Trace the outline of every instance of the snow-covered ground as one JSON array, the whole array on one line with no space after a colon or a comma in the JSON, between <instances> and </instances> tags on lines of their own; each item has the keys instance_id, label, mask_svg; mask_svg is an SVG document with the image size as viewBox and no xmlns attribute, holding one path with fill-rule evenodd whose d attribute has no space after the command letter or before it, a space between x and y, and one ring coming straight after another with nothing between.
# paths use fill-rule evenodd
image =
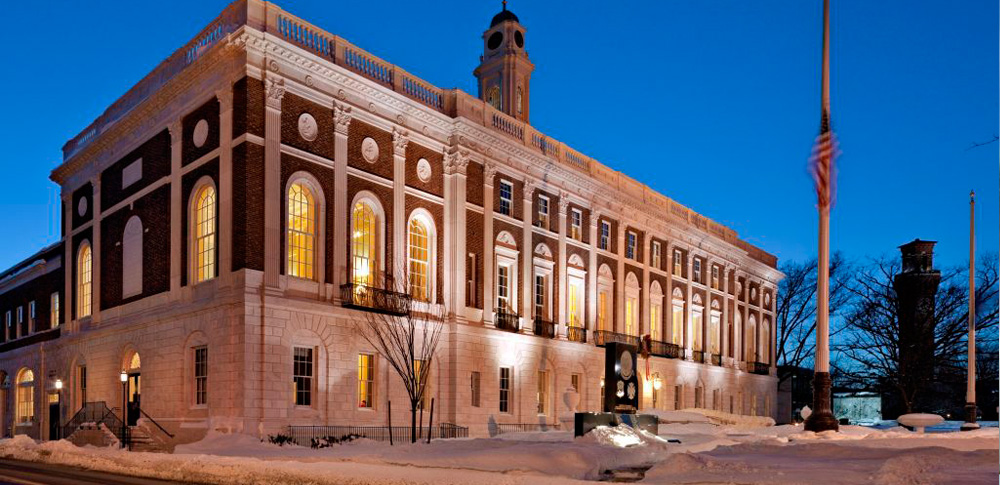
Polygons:
<instances>
[{"instance_id":1,"label":"snow-covered ground","mask_svg":"<svg viewBox=\"0 0 1000 485\"><path fill-rule=\"evenodd\" d=\"M0 457L69 465L141 476L226 484L323 483L474 484L558 484L598 479L605 470L635 467L650 467L642 483L875 483L884 485L934 483L997 483L1000 433L996 427L969 432L915 434L902 428L879 429L845 426L840 433L805 433L800 426L771 426L767 427L721 426L690 416L682 422L660 425L659 436L618 428L602 428L581 439L574 439L571 432L508 433L496 438L440 440L427 444L394 446L363 440L317 450L296 446L277 447L250 436L212 433L199 442L177 447L174 454L125 452L117 449L79 448L65 441L36 443L24 436L0 441ZM681 440L680 444L666 442L667 438Z\"/></svg>"}]
</instances>

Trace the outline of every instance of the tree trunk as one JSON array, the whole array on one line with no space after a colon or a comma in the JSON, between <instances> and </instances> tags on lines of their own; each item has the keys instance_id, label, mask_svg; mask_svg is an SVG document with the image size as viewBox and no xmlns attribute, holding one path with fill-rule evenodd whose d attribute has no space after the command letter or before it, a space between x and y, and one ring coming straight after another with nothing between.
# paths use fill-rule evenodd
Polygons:
<instances>
[{"instance_id":1,"label":"tree trunk","mask_svg":"<svg viewBox=\"0 0 1000 485\"><path fill-rule=\"evenodd\" d=\"M417 406L415 401L411 401L411 443L416 443L416 439L417 423L416 421L417 417Z\"/></svg>"}]
</instances>

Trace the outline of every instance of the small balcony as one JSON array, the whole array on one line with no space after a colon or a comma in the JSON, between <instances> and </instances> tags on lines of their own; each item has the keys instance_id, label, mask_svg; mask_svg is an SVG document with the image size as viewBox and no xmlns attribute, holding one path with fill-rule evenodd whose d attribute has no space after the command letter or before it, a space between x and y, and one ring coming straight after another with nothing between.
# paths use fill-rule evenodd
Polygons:
<instances>
[{"instance_id":1,"label":"small balcony","mask_svg":"<svg viewBox=\"0 0 1000 485\"><path fill-rule=\"evenodd\" d=\"M747 362L747 368L748 372L759 375L769 375L769 371L770 367L769 364L758 362Z\"/></svg>"},{"instance_id":2,"label":"small balcony","mask_svg":"<svg viewBox=\"0 0 1000 485\"><path fill-rule=\"evenodd\" d=\"M692 361L700 363L706 363L706 352L699 350L692 350Z\"/></svg>"},{"instance_id":3,"label":"small balcony","mask_svg":"<svg viewBox=\"0 0 1000 485\"><path fill-rule=\"evenodd\" d=\"M494 317L494 322L497 329L515 333L519 332L519 325L520 315L515 313L511 313L500 310L495 312Z\"/></svg>"},{"instance_id":4,"label":"small balcony","mask_svg":"<svg viewBox=\"0 0 1000 485\"><path fill-rule=\"evenodd\" d=\"M653 340L651 343L650 353L657 356L676 359L681 357L682 353L682 350L680 346L675 344Z\"/></svg>"},{"instance_id":5,"label":"small balcony","mask_svg":"<svg viewBox=\"0 0 1000 485\"><path fill-rule=\"evenodd\" d=\"M341 300L344 307L376 312L391 315L402 316L409 313L412 299L408 294L393 291L383 288L361 284L348 283L341 286Z\"/></svg>"},{"instance_id":6,"label":"small balcony","mask_svg":"<svg viewBox=\"0 0 1000 485\"><path fill-rule=\"evenodd\" d=\"M610 342L614 342L627 344L637 346L640 344L640 338L636 336L628 335L605 330L598 330L594 332L594 342L596 346L602 347Z\"/></svg>"},{"instance_id":7,"label":"small balcony","mask_svg":"<svg viewBox=\"0 0 1000 485\"><path fill-rule=\"evenodd\" d=\"M583 343L587 342L587 328L569 326L567 329L567 340Z\"/></svg>"},{"instance_id":8,"label":"small balcony","mask_svg":"<svg viewBox=\"0 0 1000 485\"><path fill-rule=\"evenodd\" d=\"M533 323L534 335L546 338L555 338L556 332L556 326L554 322L548 321L538 318L536 318Z\"/></svg>"},{"instance_id":9,"label":"small balcony","mask_svg":"<svg viewBox=\"0 0 1000 485\"><path fill-rule=\"evenodd\" d=\"M720 366L722 365L721 354L711 354L710 359L711 357L711 364L716 366Z\"/></svg>"}]
</instances>

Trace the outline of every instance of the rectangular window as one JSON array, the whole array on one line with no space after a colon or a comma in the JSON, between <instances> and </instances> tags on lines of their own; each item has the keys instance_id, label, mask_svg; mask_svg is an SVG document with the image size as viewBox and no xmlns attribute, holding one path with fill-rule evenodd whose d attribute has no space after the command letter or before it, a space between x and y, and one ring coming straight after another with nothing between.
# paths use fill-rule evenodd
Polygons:
<instances>
[{"instance_id":1,"label":"rectangular window","mask_svg":"<svg viewBox=\"0 0 1000 485\"><path fill-rule=\"evenodd\" d=\"M700 283L702 283L701 260L697 258L694 258L693 263L693 281Z\"/></svg>"},{"instance_id":2,"label":"rectangular window","mask_svg":"<svg viewBox=\"0 0 1000 485\"><path fill-rule=\"evenodd\" d=\"M683 408L683 387L680 385L675 386L674 399L674 410L679 410Z\"/></svg>"},{"instance_id":3,"label":"rectangular window","mask_svg":"<svg viewBox=\"0 0 1000 485\"><path fill-rule=\"evenodd\" d=\"M577 209L571 209L570 228L570 238L577 240L582 240L582 212Z\"/></svg>"},{"instance_id":4,"label":"rectangular window","mask_svg":"<svg viewBox=\"0 0 1000 485\"><path fill-rule=\"evenodd\" d=\"M510 413L510 408L511 372L511 368L507 367L501 367L499 373L499 412L504 413Z\"/></svg>"},{"instance_id":5,"label":"rectangular window","mask_svg":"<svg viewBox=\"0 0 1000 485\"><path fill-rule=\"evenodd\" d=\"M581 290L581 285L575 281L571 281L568 286L568 325L571 327L580 327L582 319L581 314L582 305L580 304L582 291Z\"/></svg>"},{"instance_id":6,"label":"rectangular window","mask_svg":"<svg viewBox=\"0 0 1000 485\"><path fill-rule=\"evenodd\" d=\"M683 335L684 315L683 306L675 304L673 307L672 318L672 322L671 343L676 345L683 346Z\"/></svg>"},{"instance_id":7,"label":"rectangular window","mask_svg":"<svg viewBox=\"0 0 1000 485\"><path fill-rule=\"evenodd\" d=\"M610 250L610 246L611 230L610 223L606 221L601 221L599 247L599 249L606 250Z\"/></svg>"},{"instance_id":8,"label":"rectangular window","mask_svg":"<svg viewBox=\"0 0 1000 485\"><path fill-rule=\"evenodd\" d=\"M511 183L503 179L500 184L499 193L500 199L498 211L501 214L511 216L512 214L513 187Z\"/></svg>"},{"instance_id":9,"label":"rectangular window","mask_svg":"<svg viewBox=\"0 0 1000 485\"><path fill-rule=\"evenodd\" d=\"M719 268L716 266L712 266L711 277L711 287L716 290L720 290L720 285Z\"/></svg>"},{"instance_id":10,"label":"rectangular window","mask_svg":"<svg viewBox=\"0 0 1000 485\"><path fill-rule=\"evenodd\" d=\"M470 380L471 394L471 405L474 407L480 407L481 403L481 374L477 371L472 371Z\"/></svg>"},{"instance_id":11,"label":"rectangular window","mask_svg":"<svg viewBox=\"0 0 1000 485\"><path fill-rule=\"evenodd\" d=\"M548 197L540 195L538 201L538 208L537 212L538 218L538 226L544 228L548 229L550 227L549 210L550 202Z\"/></svg>"},{"instance_id":12,"label":"rectangular window","mask_svg":"<svg viewBox=\"0 0 1000 485\"><path fill-rule=\"evenodd\" d=\"M375 374L374 365L374 355L361 353L358 358L358 407L370 409L374 407L374 378Z\"/></svg>"},{"instance_id":13,"label":"rectangular window","mask_svg":"<svg viewBox=\"0 0 1000 485\"><path fill-rule=\"evenodd\" d=\"M8 310L5 315L5 322L7 331L8 339L11 340L16 338L16 332L13 326L12 319L12 313Z\"/></svg>"},{"instance_id":14,"label":"rectangular window","mask_svg":"<svg viewBox=\"0 0 1000 485\"><path fill-rule=\"evenodd\" d=\"M625 307L625 334L627 335L638 336L637 313L637 300L634 298L626 298Z\"/></svg>"},{"instance_id":15,"label":"rectangular window","mask_svg":"<svg viewBox=\"0 0 1000 485\"><path fill-rule=\"evenodd\" d=\"M293 351L293 385L294 403L298 406L311 406L311 397L313 374L313 348L295 347Z\"/></svg>"},{"instance_id":16,"label":"rectangular window","mask_svg":"<svg viewBox=\"0 0 1000 485\"><path fill-rule=\"evenodd\" d=\"M36 313L36 306L35 301L30 301L28 307L28 320L25 325L26 330L25 331L26 335L34 331L38 331L35 327Z\"/></svg>"},{"instance_id":17,"label":"rectangular window","mask_svg":"<svg viewBox=\"0 0 1000 485\"><path fill-rule=\"evenodd\" d=\"M194 348L194 370L195 392L195 405L203 405L207 404L207 378L208 372L207 347L203 346Z\"/></svg>"},{"instance_id":18,"label":"rectangular window","mask_svg":"<svg viewBox=\"0 0 1000 485\"><path fill-rule=\"evenodd\" d=\"M24 337L27 333L23 327L24 322L23 315L23 306L18 306L16 313L16 322L17 330L19 333L19 337Z\"/></svg>"},{"instance_id":19,"label":"rectangular window","mask_svg":"<svg viewBox=\"0 0 1000 485\"><path fill-rule=\"evenodd\" d=\"M80 397L80 403L87 403L87 370L86 366L79 366L79 375Z\"/></svg>"},{"instance_id":20,"label":"rectangular window","mask_svg":"<svg viewBox=\"0 0 1000 485\"><path fill-rule=\"evenodd\" d=\"M476 263L477 259L477 255L474 253L469 253L467 262L466 273L467 286L466 291L466 306L475 307L478 301L478 290L477 267Z\"/></svg>"},{"instance_id":21,"label":"rectangular window","mask_svg":"<svg viewBox=\"0 0 1000 485\"><path fill-rule=\"evenodd\" d=\"M60 325L60 308L59 293L55 292L51 294L50 301L50 327L54 328Z\"/></svg>"},{"instance_id":22,"label":"rectangular window","mask_svg":"<svg viewBox=\"0 0 1000 485\"><path fill-rule=\"evenodd\" d=\"M627 239L626 252L625 257L628 259L636 259L636 251L637 237L634 232L629 231L627 234Z\"/></svg>"},{"instance_id":23,"label":"rectangular window","mask_svg":"<svg viewBox=\"0 0 1000 485\"><path fill-rule=\"evenodd\" d=\"M580 391L580 374L572 374L571 377L571 386L578 394Z\"/></svg>"},{"instance_id":24,"label":"rectangular window","mask_svg":"<svg viewBox=\"0 0 1000 485\"><path fill-rule=\"evenodd\" d=\"M546 287L545 276L541 275L535 275L535 302L534 314L535 318L544 320L547 319L546 304L545 300L546 292Z\"/></svg>"},{"instance_id":25,"label":"rectangular window","mask_svg":"<svg viewBox=\"0 0 1000 485\"><path fill-rule=\"evenodd\" d=\"M538 371L537 380L537 415L545 415L547 411L548 400L548 376L546 371Z\"/></svg>"},{"instance_id":26,"label":"rectangular window","mask_svg":"<svg viewBox=\"0 0 1000 485\"><path fill-rule=\"evenodd\" d=\"M651 260L650 265L659 270L661 267L661 246L659 242L653 240L651 247Z\"/></svg>"},{"instance_id":27,"label":"rectangular window","mask_svg":"<svg viewBox=\"0 0 1000 485\"><path fill-rule=\"evenodd\" d=\"M682 276L682 254L680 250L675 250L673 253L673 274L678 277Z\"/></svg>"},{"instance_id":28,"label":"rectangular window","mask_svg":"<svg viewBox=\"0 0 1000 485\"><path fill-rule=\"evenodd\" d=\"M598 296L598 325L597 330L607 330L607 293L602 291Z\"/></svg>"},{"instance_id":29,"label":"rectangular window","mask_svg":"<svg viewBox=\"0 0 1000 485\"><path fill-rule=\"evenodd\" d=\"M498 311L510 311L511 309L510 301L511 295L510 286L511 270L509 266L505 265L498 265L497 270L497 307Z\"/></svg>"}]
</instances>

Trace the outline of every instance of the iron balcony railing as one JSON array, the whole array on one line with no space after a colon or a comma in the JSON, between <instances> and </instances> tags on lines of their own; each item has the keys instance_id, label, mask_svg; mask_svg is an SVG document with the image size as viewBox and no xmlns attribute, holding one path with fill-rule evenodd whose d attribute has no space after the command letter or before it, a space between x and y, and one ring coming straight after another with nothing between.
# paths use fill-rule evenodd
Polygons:
<instances>
[{"instance_id":1,"label":"iron balcony railing","mask_svg":"<svg viewBox=\"0 0 1000 485\"><path fill-rule=\"evenodd\" d=\"M640 338L636 336L628 335L605 330L598 330L594 332L594 342L596 346L604 347L608 342L614 342L627 344L637 346L640 344Z\"/></svg>"},{"instance_id":2,"label":"iron balcony railing","mask_svg":"<svg viewBox=\"0 0 1000 485\"><path fill-rule=\"evenodd\" d=\"M698 350L693 350L692 353L692 361L702 363L706 362L705 357L706 353L704 351Z\"/></svg>"},{"instance_id":3,"label":"iron balcony railing","mask_svg":"<svg viewBox=\"0 0 1000 485\"><path fill-rule=\"evenodd\" d=\"M555 323L538 318L536 318L533 323L533 329L535 335L547 338L555 338Z\"/></svg>"},{"instance_id":4,"label":"iron balcony railing","mask_svg":"<svg viewBox=\"0 0 1000 485\"><path fill-rule=\"evenodd\" d=\"M408 294L393 291L383 288L361 284L348 283L341 286L341 298L343 307L360 309L401 316L409 313L412 299Z\"/></svg>"},{"instance_id":5,"label":"iron balcony railing","mask_svg":"<svg viewBox=\"0 0 1000 485\"><path fill-rule=\"evenodd\" d=\"M650 353L657 356L677 359L681 357L682 353L682 350L680 346L676 344L652 340L651 343Z\"/></svg>"},{"instance_id":6,"label":"iron balcony railing","mask_svg":"<svg viewBox=\"0 0 1000 485\"><path fill-rule=\"evenodd\" d=\"M757 362L747 362L747 367L749 372L754 374L763 375L769 375L769 365L765 363Z\"/></svg>"},{"instance_id":7,"label":"iron balcony railing","mask_svg":"<svg viewBox=\"0 0 1000 485\"><path fill-rule=\"evenodd\" d=\"M583 343L587 342L587 328L569 326L567 329L566 335L568 340Z\"/></svg>"},{"instance_id":8,"label":"iron balcony railing","mask_svg":"<svg viewBox=\"0 0 1000 485\"><path fill-rule=\"evenodd\" d=\"M722 365L721 358L721 354L711 354L711 364L716 366L720 366Z\"/></svg>"},{"instance_id":9,"label":"iron balcony railing","mask_svg":"<svg viewBox=\"0 0 1000 485\"><path fill-rule=\"evenodd\" d=\"M511 313L501 310L496 311L494 320L495 324L498 329L515 333L519 331L519 325L520 315L515 313Z\"/></svg>"}]
</instances>

